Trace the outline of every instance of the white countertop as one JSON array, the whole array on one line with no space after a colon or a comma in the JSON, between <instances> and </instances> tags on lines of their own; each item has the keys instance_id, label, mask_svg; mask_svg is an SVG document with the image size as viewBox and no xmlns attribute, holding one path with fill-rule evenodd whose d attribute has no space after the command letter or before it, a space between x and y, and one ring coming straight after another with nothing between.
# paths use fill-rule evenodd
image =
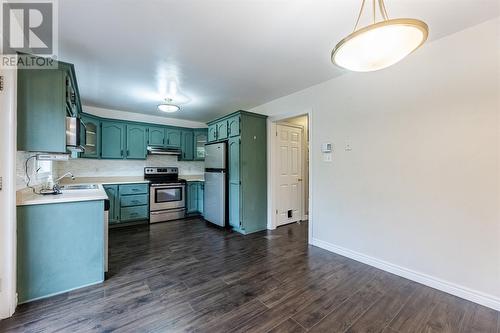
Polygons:
<instances>
[{"instance_id":1,"label":"white countertop","mask_svg":"<svg viewBox=\"0 0 500 333\"><path fill-rule=\"evenodd\" d=\"M108 198L101 184L98 184L98 189L84 190L73 190L65 191L61 194L55 195L41 195L33 193L32 189L26 188L16 192L16 205L19 206L33 205L62 203L86 201L103 200L108 199Z\"/></svg>"},{"instance_id":2,"label":"white countertop","mask_svg":"<svg viewBox=\"0 0 500 333\"><path fill-rule=\"evenodd\" d=\"M179 175L179 178L184 179L189 182L197 181L204 182L204 175Z\"/></svg>"},{"instance_id":3,"label":"white countertop","mask_svg":"<svg viewBox=\"0 0 500 333\"><path fill-rule=\"evenodd\" d=\"M17 206L44 204L85 201L100 200L108 199L102 185L150 183L141 176L123 176L121 177L77 177L73 180L66 178L61 181L61 185L68 184L98 184L99 189L91 190L79 190L63 191L63 193L58 195L36 195L31 189L27 188L17 191L16 196L16 202ZM204 182L204 175L179 175L179 178L184 179L189 182L199 181L200 182Z\"/></svg>"}]
</instances>

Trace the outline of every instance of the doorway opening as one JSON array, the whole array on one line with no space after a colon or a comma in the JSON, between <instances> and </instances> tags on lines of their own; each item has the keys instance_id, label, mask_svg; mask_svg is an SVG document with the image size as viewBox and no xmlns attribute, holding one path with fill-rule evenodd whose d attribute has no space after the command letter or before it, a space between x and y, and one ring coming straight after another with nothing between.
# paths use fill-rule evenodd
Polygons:
<instances>
[{"instance_id":1,"label":"doorway opening","mask_svg":"<svg viewBox=\"0 0 500 333\"><path fill-rule=\"evenodd\" d=\"M310 113L288 116L277 119L271 119L269 147L269 176L270 182L269 189L270 209L268 229L273 229L288 224L310 220L310 165L309 161L310 133Z\"/></svg>"}]
</instances>

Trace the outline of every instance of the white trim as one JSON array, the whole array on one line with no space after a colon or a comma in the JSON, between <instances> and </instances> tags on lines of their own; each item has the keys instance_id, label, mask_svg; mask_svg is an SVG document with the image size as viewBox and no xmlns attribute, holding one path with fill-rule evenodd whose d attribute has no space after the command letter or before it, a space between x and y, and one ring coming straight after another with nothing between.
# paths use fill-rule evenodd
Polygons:
<instances>
[{"instance_id":1,"label":"white trim","mask_svg":"<svg viewBox=\"0 0 500 333\"><path fill-rule=\"evenodd\" d=\"M4 90L0 92L0 125L0 177L2 177L2 189L0 192L0 284L0 319L10 317L14 312L17 304L16 285L16 168L16 131L17 127L16 112L16 101L17 73L16 69L5 69L0 71L0 75L4 76Z\"/></svg>"},{"instance_id":2,"label":"white trim","mask_svg":"<svg viewBox=\"0 0 500 333\"><path fill-rule=\"evenodd\" d=\"M275 181L274 177L273 177L276 166L275 161L275 140L276 124L278 121L299 116L306 115L308 116L308 125L309 147L313 147L312 130L312 108L307 109L302 111L285 113L268 117L267 122L268 137L267 144L267 176L268 182L267 186L268 198L268 209L267 228L270 230L276 229L276 216L275 212L276 208L274 195ZM308 177L309 185L309 200L308 233L308 243L311 243L312 237L312 223L313 225L312 216L313 190L312 192L313 177L312 173L313 167L313 161L311 157L312 149L309 148L309 173Z\"/></svg>"},{"instance_id":3,"label":"white trim","mask_svg":"<svg viewBox=\"0 0 500 333\"><path fill-rule=\"evenodd\" d=\"M349 258L377 268L414 281L456 296L479 304L491 308L500 312L500 298L490 295L462 286L419 272L379 259L354 251L342 247L314 238L313 237L311 244L329 251Z\"/></svg>"},{"instance_id":4,"label":"white trim","mask_svg":"<svg viewBox=\"0 0 500 333\"><path fill-rule=\"evenodd\" d=\"M27 300L18 304L23 304L44 299L58 295L76 290L100 284L104 283L104 279L99 281L72 288L52 293L42 296Z\"/></svg>"}]
</instances>

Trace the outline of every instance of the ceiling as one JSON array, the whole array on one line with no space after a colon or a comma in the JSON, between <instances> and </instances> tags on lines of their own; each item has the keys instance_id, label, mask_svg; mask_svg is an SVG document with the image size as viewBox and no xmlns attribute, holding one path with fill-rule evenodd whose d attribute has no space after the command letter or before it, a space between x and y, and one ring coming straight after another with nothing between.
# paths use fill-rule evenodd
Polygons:
<instances>
[{"instance_id":1,"label":"ceiling","mask_svg":"<svg viewBox=\"0 0 500 333\"><path fill-rule=\"evenodd\" d=\"M59 59L75 64L83 103L91 106L158 115L156 105L160 103L166 82L172 80L177 82L179 90L191 100L177 113L163 115L188 120L205 121L239 109L249 109L274 99L341 75L343 71L331 64L329 54L336 43L352 30L361 3L357 0L115 0L59 0ZM410 17L422 19L429 25L431 41L500 15L499 0L385 0L389 17ZM368 24L368 17L363 23Z\"/></svg>"}]
</instances>

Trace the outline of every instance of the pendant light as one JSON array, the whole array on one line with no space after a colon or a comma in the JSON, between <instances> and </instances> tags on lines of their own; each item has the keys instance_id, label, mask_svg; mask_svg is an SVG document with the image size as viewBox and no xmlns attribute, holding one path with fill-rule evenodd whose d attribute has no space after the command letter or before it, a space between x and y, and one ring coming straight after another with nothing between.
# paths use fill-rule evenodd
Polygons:
<instances>
[{"instance_id":1,"label":"pendant light","mask_svg":"<svg viewBox=\"0 0 500 333\"><path fill-rule=\"evenodd\" d=\"M367 72L379 70L390 66L400 61L421 46L426 40L428 36L428 28L427 24L420 20L407 18L389 19L385 6L384 0L373 0L373 24L358 29L359 22L365 8L366 0L362 0L360 11L353 32L338 43L332 51L331 55L331 59L334 64L338 66L352 71ZM377 2L382 20L377 23Z\"/></svg>"},{"instance_id":2,"label":"pendant light","mask_svg":"<svg viewBox=\"0 0 500 333\"><path fill-rule=\"evenodd\" d=\"M176 112L180 110L180 108L178 105L174 104L171 98L166 98L165 101L165 103L159 104L157 107L159 111L170 113Z\"/></svg>"}]
</instances>

